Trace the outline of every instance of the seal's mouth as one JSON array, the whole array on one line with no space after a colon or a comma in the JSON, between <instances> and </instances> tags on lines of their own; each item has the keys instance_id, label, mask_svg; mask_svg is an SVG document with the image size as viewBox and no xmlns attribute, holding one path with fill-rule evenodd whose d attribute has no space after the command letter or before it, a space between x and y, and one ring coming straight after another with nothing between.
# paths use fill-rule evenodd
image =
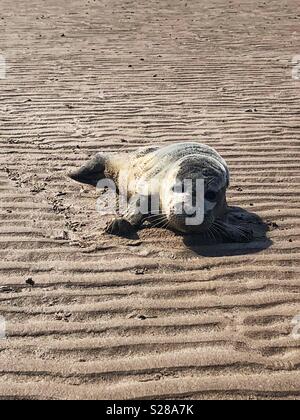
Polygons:
<instances>
[{"instance_id":1,"label":"seal's mouth","mask_svg":"<svg viewBox=\"0 0 300 420\"><path fill-rule=\"evenodd\" d=\"M184 234L200 234L209 231L212 226L214 222L214 219L211 214L210 216L205 216L203 221L201 223L197 224L197 215L195 214L191 216L183 215L177 215L173 214L168 217L169 223L170 228ZM196 221L194 224L190 224L194 217Z\"/></svg>"},{"instance_id":2,"label":"seal's mouth","mask_svg":"<svg viewBox=\"0 0 300 420\"><path fill-rule=\"evenodd\" d=\"M73 180L82 183L94 186L97 186L98 181L102 179L102 178L101 174L97 171L95 170L94 172L88 171L79 170L75 171L67 172L67 176Z\"/></svg>"}]
</instances>

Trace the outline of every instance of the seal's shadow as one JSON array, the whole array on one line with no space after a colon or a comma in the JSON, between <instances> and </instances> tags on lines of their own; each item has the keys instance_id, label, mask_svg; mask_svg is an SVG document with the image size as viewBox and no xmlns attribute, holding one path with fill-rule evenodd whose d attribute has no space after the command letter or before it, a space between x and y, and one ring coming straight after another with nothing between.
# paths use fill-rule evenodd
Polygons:
<instances>
[{"instance_id":1,"label":"seal's shadow","mask_svg":"<svg viewBox=\"0 0 300 420\"><path fill-rule=\"evenodd\" d=\"M212 238L209 234L199 235L186 235L183 239L184 244L191 250L198 255L210 257L216 257L242 255L258 253L259 252L270 247L273 242L266 236L269 229L268 225L257 215L238 207L231 207L228 215L231 225L241 226L241 225L252 229L253 233L253 241L246 243L227 243L221 238Z\"/></svg>"}]
</instances>

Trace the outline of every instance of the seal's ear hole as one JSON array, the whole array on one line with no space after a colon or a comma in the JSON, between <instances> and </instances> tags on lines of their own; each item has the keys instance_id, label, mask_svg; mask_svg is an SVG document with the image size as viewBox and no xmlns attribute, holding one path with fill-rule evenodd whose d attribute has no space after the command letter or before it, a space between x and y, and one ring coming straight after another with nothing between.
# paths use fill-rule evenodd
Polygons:
<instances>
[{"instance_id":1,"label":"seal's ear hole","mask_svg":"<svg viewBox=\"0 0 300 420\"><path fill-rule=\"evenodd\" d=\"M183 188L182 184L177 184L171 187L171 191L174 193L183 193Z\"/></svg>"},{"instance_id":2,"label":"seal's ear hole","mask_svg":"<svg viewBox=\"0 0 300 420\"><path fill-rule=\"evenodd\" d=\"M217 200L217 193L214 191L210 190L206 192L205 197L206 200L213 202Z\"/></svg>"}]
</instances>

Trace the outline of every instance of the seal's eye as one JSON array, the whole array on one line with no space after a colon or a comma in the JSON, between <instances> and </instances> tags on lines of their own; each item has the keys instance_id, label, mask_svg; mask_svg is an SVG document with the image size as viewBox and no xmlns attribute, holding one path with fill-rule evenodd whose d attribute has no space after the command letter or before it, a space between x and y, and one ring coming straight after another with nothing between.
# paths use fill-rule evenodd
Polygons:
<instances>
[{"instance_id":1,"label":"seal's eye","mask_svg":"<svg viewBox=\"0 0 300 420\"><path fill-rule=\"evenodd\" d=\"M217 193L211 190L207 191L205 195L205 199L207 199L207 200L212 202L215 201L216 201L217 197Z\"/></svg>"}]
</instances>

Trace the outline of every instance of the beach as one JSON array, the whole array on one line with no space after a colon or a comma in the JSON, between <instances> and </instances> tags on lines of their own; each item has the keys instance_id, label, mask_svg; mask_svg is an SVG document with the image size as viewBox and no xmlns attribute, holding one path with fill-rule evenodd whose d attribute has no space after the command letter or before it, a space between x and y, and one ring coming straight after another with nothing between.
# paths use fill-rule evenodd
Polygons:
<instances>
[{"instance_id":1,"label":"beach","mask_svg":"<svg viewBox=\"0 0 300 420\"><path fill-rule=\"evenodd\" d=\"M0 399L213 399L300 399L300 294L299 290L300 220L299 194L300 190L300 103L300 9L298 1L159 0L40 1L1 0L0 33L0 319L5 327L5 336L0 338ZM251 243L204 245L165 229L145 227L134 240L105 234L104 229L109 217L99 215L96 205L102 197L94 188L77 184L67 177L66 173L79 167L97 152L129 152L143 146L168 144L187 141L199 141L215 148L227 161L231 175L228 203L245 209L253 218L254 239Z\"/></svg>"}]
</instances>

